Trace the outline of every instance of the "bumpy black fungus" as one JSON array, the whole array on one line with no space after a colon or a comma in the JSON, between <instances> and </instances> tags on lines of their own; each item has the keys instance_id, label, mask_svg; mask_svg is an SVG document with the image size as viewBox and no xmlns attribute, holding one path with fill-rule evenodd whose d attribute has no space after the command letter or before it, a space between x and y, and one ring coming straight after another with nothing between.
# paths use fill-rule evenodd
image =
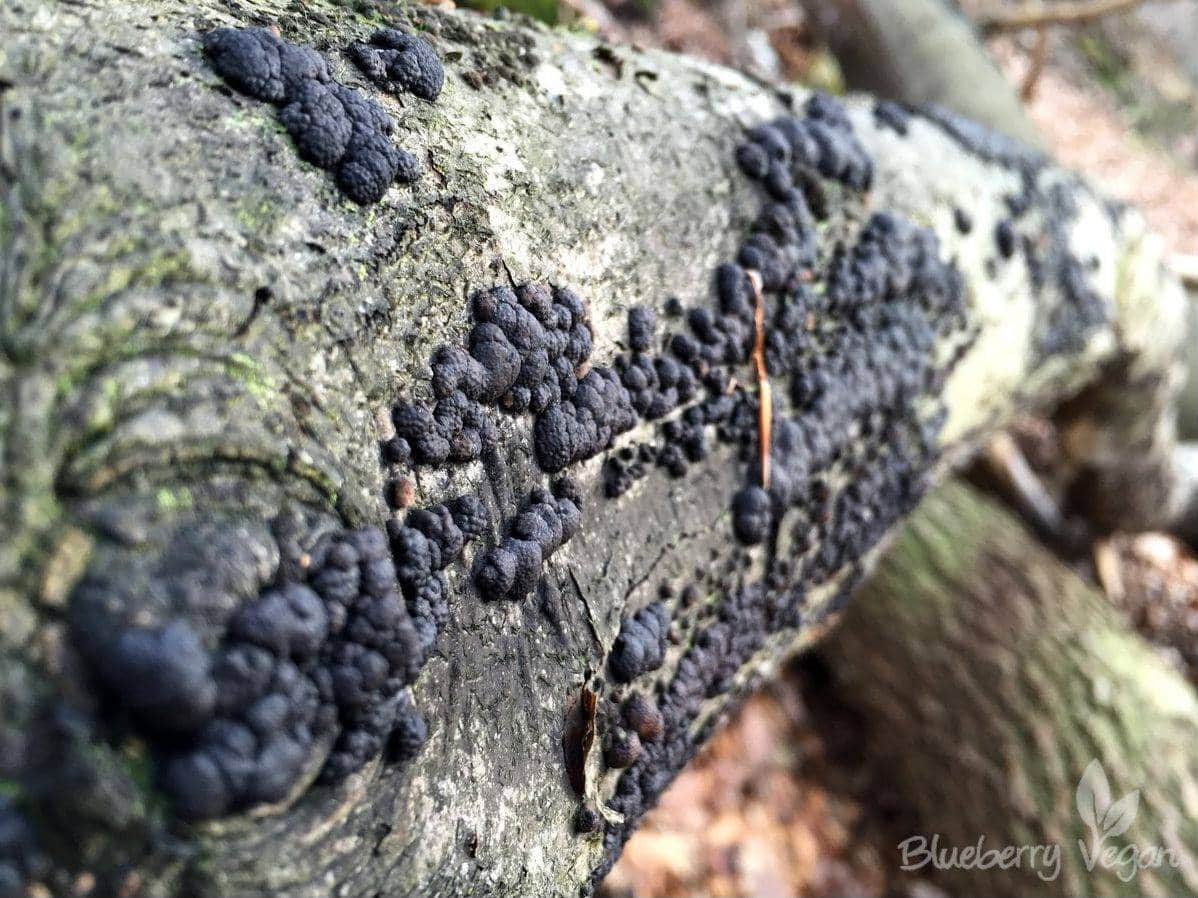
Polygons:
<instances>
[{"instance_id":1,"label":"bumpy black fungus","mask_svg":"<svg viewBox=\"0 0 1198 898\"><path fill-rule=\"evenodd\" d=\"M425 721L419 710L408 695L404 694L400 698L387 748L389 763L405 764L417 756L427 739L428 733Z\"/></svg>"},{"instance_id":2,"label":"bumpy black fungus","mask_svg":"<svg viewBox=\"0 0 1198 898\"><path fill-rule=\"evenodd\" d=\"M315 761L318 744L333 745L320 773L325 781L335 781L384 753L396 761L409 759L423 742L424 725L407 691L419 674L447 612L441 570L460 554L465 542L487 529L487 511L475 497L461 497L448 504L412 511L404 524L396 523L387 536L375 528L330 531L314 542L299 563L300 548L281 529L276 536L281 551L295 552L295 558L281 558L273 579L254 598L236 603L208 603L204 618L173 617L158 625L134 625L110 612L104 582L85 580L71 600L72 622L77 642L106 690L133 714L137 727L156 749L161 785L179 817L196 820L217 817L256 805L283 801ZM196 571L216 594L229 587L220 577L241 583L238 560L222 557L219 569ZM202 548L198 562L208 565L212 552Z\"/></svg>"},{"instance_id":3,"label":"bumpy black fungus","mask_svg":"<svg viewBox=\"0 0 1198 898\"><path fill-rule=\"evenodd\" d=\"M1014 254L1016 246L1016 235L1011 220L1004 219L997 224L995 231L995 238L997 247L1001 256L1005 259L1011 258Z\"/></svg>"},{"instance_id":4,"label":"bumpy black fungus","mask_svg":"<svg viewBox=\"0 0 1198 898\"><path fill-rule=\"evenodd\" d=\"M789 544L788 559L767 559L765 580L745 584L744 550L736 550L719 571L695 570L705 582L663 592L661 602L626 619L606 662L615 683L629 682L660 664L669 638L670 604L686 610L696 629L676 641L684 647L669 683L654 698L638 693L630 697L606 738L605 759L610 767L628 763L609 802L625 819L604 831L608 857L593 874L599 880L625 840L699 744L694 727L706 700L734 688L736 673L774 631L799 625L808 589L855 567L894 522L911 509L926 488L926 473L937 457L936 437L944 415L937 405L940 387L968 342L961 275L942 255L935 235L891 214L873 214L853 240L844 240L824 259L815 258L814 222L822 179L837 179L850 189L866 189L873 167L859 146L841 106L818 95L806 105L804 119L784 119L753 129L736 155L742 170L763 184L763 210L734 262L724 263L714 273L718 308L691 308L684 331L666 336L662 355L634 351L616 362L637 407L639 391L665 392L653 378L663 357L692 372L701 384L696 400L658 426L661 443L647 447L647 458L674 475L706 451L705 434L738 450L747 470L744 486L731 497L734 532L742 543L757 544L784 527ZM749 363L755 301L747 269L762 274L766 365L775 396L768 487L761 486L758 394L729 386L753 381ZM619 493L643 473L641 448L622 447L604 460L605 492ZM891 128L906 128L905 110L882 106L874 112ZM850 575L829 607L840 605L853 583ZM719 595L715 608L698 604L702 595Z\"/></svg>"},{"instance_id":5,"label":"bumpy black fungus","mask_svg":"<svg viewBox=\"0 0 1198 898\"><path fill-rule=\"evenodd\" d=\"M222 28L208 32L203 39L204 50L216 72L238 91L277 106L279 118L295 143L301 157L319 167L332 171L341 190L358 204L379 201L394 181L413 181L419 176L420 168L414 157L393 145L390 136L394 125L381 105L332 79L324 58L314 50L285 42L263 28L240 29Z\"/></svg>"},{"instance_id":6,"label":"bumpy black fungus","mask_svg":"<svg viewBox=\"0 0 1198 898\"><path fill-rule=\"evenodd\" d=\"M874 118L879 125L889 128L901 136L907 136L910 119L910 112L901 104L887 100L877 100L873 108Z\"/></svg>"},{"instance_id":7,"label":"bumpy black fungus","mask_svg":"<svg viewBox=\"0 0 1198 898\"><path fill-rule=\"evenodd\" d=\"M380 29L373 34L369 44L352 44L347 51L356 64L377 84L392 93L406 91L428 101L435 100L440 93L444 82L444 72L440 61L433 49L422 39L393 29Z\"/></svg>"},{"instance_id":8,"label":"bumpy black fungus","mask_svg":"<svg viewBox=\"0 0 1198 898\"><path fill-rule=\"evenodd\" d=\"M572 398L552 406L536 420L534 432L534 445L537 461L541 468L552 473L562 470L568 465L591 457L609 446L615 436L631 428L636 421L627 390L610 369L597 367L591 369L578 384Z\"/></svg>"},{"instance_id":9,"label":"bumpy black fungus","mask_svg":"<svg viewBox=\"0 0 1198 898\"><path fill-rule=\"evenodd\" d=\"M772 517L771 501L768 493L758 486L749 486L738 492L733 499L733 526L735 534L742 543L752 545L762 542L769 533Z\"/></svg>"},{"instance_id":10,"label":"bumpy black fungus","mask_svg":"<svg viewBox=\"0 0 1198 898\"><path fill-rule=\"evenodd\" d=\"M535 414L534 447L540 467L554 473L574 461L593 456L608 446L615 435L631 427L634 420L627 394L610 368L596 367L578 377L590 356L592 337L584 302L569 289L532 284L513 290L502 286L474 294L471 305L476 323L468 338L468 348L442 347L432 356L432 388L437 405L403 404L392 410L397 436L411 447L414 462L431 465L475 460L494 438L494 424L488 410L492 406L512 415Z\"/></svg>"},{"instance_id":11,"label":"bumpy black fungus","mask_svg":"<svg viewBox=\"0 0 1198 898\"><path fill-rule=\"evenodd\" d=\"M532 491L527 504L510 524L509 532L502 542L482 553L476 562L474 578L481 597L487 600L520 600L530 593L540 578L543 564L560 546L574 535L580 523L580 513L577 503L577 492L569 482L557 484L554 493L541 489Z\"/></svg>"},{"instance_id":12,"label":"bumpy black fungus","mask_svg":"<svg viewBox=\"0 0 1198 898\"><path fill-rule=\"evenodd\" d=\"M637 306L629 309L628 324L630 347L636 352L646 352L653 348L656 325L656 317L652 310L641 306Z\"/></svg>"},{"instance_id":13,"label":"bumpy black fungus","mask_svg":"<svg viewBox=\"0 0 1198 898\"><path fill-rule=\"evenodd\" d=\"M178 620L157 628L131 628L119 632L112 641L96 652L99 676L114 693L120 695L124 704L150 728L171 731L185 731L192 729L211 715L217 698L217 685L212 676L209 657L197 633L186 621Z\"/></svg>"},{"instance_id":14,"label":"bumpy black fungus","mask_svg":"<svg viewBox=\"0 0 1198 898\"><path fill-rule=\"evenodd\" d=\"M24 817L6 798L0 796L0 898L20 898L26 894L26 885L28 881L37 877L43 863L33 831Z\"/></svg>"},{"instance_id":15,"label":"bumpy black fungus","mask_svg":"<svg viewBox=\"0 0 1198 898\"><path fill-rule=\"evenodd\" d=\"M1060 172L1051 172L1045 155L1015 140L939 107L919 107L917 113L940 128L966 150L986 161L1003 167L1020 177L1021 190L1004 198L1013 218L1019 218L1033 211L1040 217L1039 228L1048 240L1037 241L1025 255L1033 287L1038 292L1051 287L1059 291L1052 301L1037 303L1037 314L1041 319L1033 330L1037 335L1036 351L1042 357L1074 348L1084 342L1089 332L1105 319L1104 303L1092 288L1083 263L1074 254L1069 238L1069 226L1078 212L1074 195L1087 189L1076 177L1062 179ZM1009 234L995 232L1000 253L1006 258L1017 250L1018 242L1010 221L998 226Z\"/></svg>"},{"instance_id":16,"label":"bumpy black fungus","mask_svg":"<svg viewBox=\"0 0 1198 898\"><path fill-rule=\"evenodd\" d=\"M608 667L615 682L629 682L641 675L660 667L664 660L670 613L662 602L656 602L630 616L625 618L608 657Z\"/></svg>"},{"instance_id":17,"label":"bumpy black fungus","mask_svg":"<svg viewBox=\"0 0 1198 898\"><path fill-rule=\"evenodd\" d=\"M797 182L800 170L815 171L824 177L839 181L854 189L865 190L871 185L873 173L872 162L856 138L842 106L829 96L817 93L812 96L805 108L804 118L786 117L752 129L748 133L749 140L737 149L737 162L746 175L763 183L772 197L781 201L788 200Z\"/></svg>"}]
</instances>

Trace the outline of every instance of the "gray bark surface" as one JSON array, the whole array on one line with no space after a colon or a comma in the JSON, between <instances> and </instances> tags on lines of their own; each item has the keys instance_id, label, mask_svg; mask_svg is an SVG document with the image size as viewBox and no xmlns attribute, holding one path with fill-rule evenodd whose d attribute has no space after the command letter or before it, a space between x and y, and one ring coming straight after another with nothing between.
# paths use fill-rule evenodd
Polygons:
<instances>
[{"instance_id":1,"label":"gray bark surface","mask_svg":"<svg viewBox=\"0 0 1198 898\"><path fill-rule=\"evenodd\" d=\"M93 709L91 686L64 626L73 586L89 571L115 571L128 591L162 589L160 561L178 527L199 521L220 534L247 532L294 508L311 527L382 525L389 513L377 442L389 436L388 408L423 388L429 354L442 343L460 344L469 326L466 298L474 289L532 281L569 285L588 300L599 365L616 355L630 305L709 304L713 267L734 255L761 198L733 161L743 129L786 112L788 95L726 70L666 54L599 48L593 38L455 13L272 3L9 3L0 9L0 680L0 785L29 815L58 867L135 879L142 895L573 894L611 854L600 840L573 833L577 799L566 782L560 742L567 703L599 672L624 616L652 601L660 585L742 557L728 528L728 502L746 474L735 452L720 444L681 481L654 472L617 500L601 498L599 456L572 469L585 494L582 531L545 565L546 585L522 604L482 603L468 586L469 565L449 570L451 617L413 692L431 728L423 753L403 769L376 762L338 785L299 789L285 805L189 828L174 826L156 794L145 745L132 738L82 736L31 762L44 712L62 699ZM849 104L853 127L875 161L875 188L864 198L830 189L832 216L818 233L823 257L872 210L891 210L935 231L964 277L973 342L942 391L944 468L1018 410L1055 404L1114 363L1169 387L1180 297L1135 213L1112 217L1103 202L1063 172L1042 172L1077 198L1067 242L1095 265L1086 277L1104 304L1104 319L1068 351L1045 355L1035 348L1043 315L1065 302L1055 283L1034 291L1024 264L995 265L994 231L1021 176L972 153L935 124L914 118L905 137L876 125L868 99ZM202 58L198 34L212 26L274 23L288 40L326 50L337 78L379 99L399 123L395 141L425 162L425 177L364 208L344 200L326 173L300 161L271 108L229 91ZM337 49L388 22L423 28L447 66L447 86L435 106L376 93ZM524 423L508 419L492 464L415 473L417 506L473 491L510 515L529 486L541 483ZM707 699L691 730L696 745L743 690L821 632L821 609L860 569L854 564L810 595L804 625L770 634L726 691ZM616 786L593 754L590 799L602 805ZM777 547L751 549L741 582L761 577ZM1136 428L1168 431L1167 400ZM953 228L955 206L973 216L971 236ZM647 424L619 439L623 446L649 434ZM668 682L678 653L651 680ZM1039 209L1022 226L1041 227Z\"/></svg>"}]
</instances>

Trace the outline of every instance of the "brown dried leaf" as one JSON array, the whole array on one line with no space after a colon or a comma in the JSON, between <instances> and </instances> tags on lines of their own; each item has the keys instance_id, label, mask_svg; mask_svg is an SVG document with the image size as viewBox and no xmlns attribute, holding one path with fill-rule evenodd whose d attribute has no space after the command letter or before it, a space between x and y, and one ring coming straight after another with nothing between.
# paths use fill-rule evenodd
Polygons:
<instances>
[{"instance_id":1,"label":"brown dried leaf","mask_svg":"<svg viewBox=\"0 0 1198 898\"><path fill-rule=\"evenodd\" d=\"M566 713L566 719L562 737L562 744L567 776L571 786L580 798L585 797L586 783L586 762L594 743L596 708L596 693L584 685L578 696L570 701Z\"/></svg>"}]
</instances>

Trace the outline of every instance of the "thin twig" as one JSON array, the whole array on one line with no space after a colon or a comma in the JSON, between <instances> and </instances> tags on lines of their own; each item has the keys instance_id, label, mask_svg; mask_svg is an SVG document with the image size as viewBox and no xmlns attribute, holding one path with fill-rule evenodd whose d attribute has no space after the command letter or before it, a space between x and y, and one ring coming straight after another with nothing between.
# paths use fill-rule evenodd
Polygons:
<instances>
[{"instance_id":1,"label":"thin twig","mask_svg":"<svg viewBox=\"0 0 1198 898\"><path fill-rule=\"evenodd\" d=\"M1007 432L1000 432L994 436L985 448L981 456L993 475L1010 491L1011 497L1022 512L1033 520L1042 531L1060 539L1067 529L1065 519L1055 499L1049 493L1040 477L1034 472L1014 439Z\"/></svg>"},{"instance_id":2,"label":"thin twig","mask_svg":"<svg viewBox=\"0 0 1198 898\"><path fill-rule=\"evenodd\" d=\"M1114 601L1121 601L1124 597L1124 587L1121 560L1112 540L1104 539L1095 542L1093 548L1093 557L1096 575L1099 582L1107 596Z\"/></svg>"},{"instance_id":3,"label":"thin twig","mask_svg":"<svg viewBox=\"0 0 1198 898\"><path fill-rule=\"evenodd\" d=\"M1046 3L1033 0L1016 6L996 6L978 13L975 17L976 25L987 35L1007 31L1058 24L1078 24L1132 9L1141 4L1144 0L1064 0L1060 2Z\"/></svg>"},{"instance_id":4,"label":"thin twig","mask_svg":"<svg viewBox=\"0 0 1198 898\"><path fill-rule=\"evenodd\" d=\"M1048 42L1049 30L1047 25L1042 25L1037 28L1036 42L1031 54L1029 68L1023 80L1020 90L1021 100L1026 103L1031 102L1034 98L1037 83L1044 70L1048 55Z\"/></svg>"},{"instance_id":5,"label":"thin twig","mask_svg":"<svg viewBox=\"0 0 1198 898\"><path fill-rule=\"evenodd\" d=\"M764 346L764 304L760 274L753 269L747 272L754 293L755 303L754 321L755 333L753 357L758 387L759 419L759 451L762 481L762 489L769 489L772 418L772 396L765 359Z\"/></svg>"}]
</instances>

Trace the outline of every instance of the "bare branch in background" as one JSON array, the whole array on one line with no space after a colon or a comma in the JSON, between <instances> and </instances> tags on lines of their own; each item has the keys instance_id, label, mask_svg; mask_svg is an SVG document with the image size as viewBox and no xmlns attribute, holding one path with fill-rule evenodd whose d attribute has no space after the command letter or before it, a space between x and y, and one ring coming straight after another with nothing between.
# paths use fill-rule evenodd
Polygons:
<instances>
[{"instance_id":1,"label":"bare branch in background","mask_svg":"<svg viewBox=\"0 0 1198 898\"><path fill-rule=\"evenodd\" d=\"M1141 4L1144 0L1069 0L1055 3L1032 2L1013 6L996 6L973 16L980 30L988 36L997 33L1053 25L1076 25L1133 9Z\"/></svg>"},{"instance_id":2,"label":"bare branch in background","mask_svg":"<svg viewBox=\"0 0 1198 898\"><path fill-rule=\"evenodd\" d=\"M1036 41L1030 56L1029 66L1020 88L1020 97L1023 102L1030 102L1034 99L1036 87L1045 67L1048 56L1048 26L1040 26L1037 30Z\"/></svg>"}]
</instances>

